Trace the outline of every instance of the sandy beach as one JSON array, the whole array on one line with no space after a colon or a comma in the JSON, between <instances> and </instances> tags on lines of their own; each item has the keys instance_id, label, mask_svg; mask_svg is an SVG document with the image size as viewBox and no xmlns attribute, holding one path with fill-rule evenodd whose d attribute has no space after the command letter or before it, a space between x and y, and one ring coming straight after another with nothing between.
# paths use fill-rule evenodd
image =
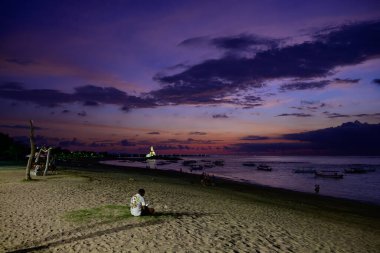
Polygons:
<instances>
[{"instance_id":1,"label":"sandy beach","mask_svg":"<svg viewBox=\"0 0 380 253\"><path fill-rule=\"evenodd\" d=\"M69 169L58 171L57 175L37 178L31 182L23 182L24 169L20 167L3 166L0 170L0 252L357 252L380 252L380 207L348 201L264 188L226 182L217 182L215 186L206 187L201 185L195 176L149 170L142 172L137 169L121 171L90 171ZM130 217L128 205L130 198L139 188L146 188L146 198L158 213L151 217ZM103 170L110 168L102 166Z\"/></svg>"}]
</instances>

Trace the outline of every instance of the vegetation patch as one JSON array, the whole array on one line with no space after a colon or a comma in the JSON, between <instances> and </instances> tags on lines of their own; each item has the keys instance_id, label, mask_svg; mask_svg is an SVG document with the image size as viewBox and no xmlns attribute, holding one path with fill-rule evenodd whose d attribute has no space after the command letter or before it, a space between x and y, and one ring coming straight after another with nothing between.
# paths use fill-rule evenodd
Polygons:
<instances>
[{"instance_id":1,"label":"vegetation patch","mask_svg":"<svg viewBox=\"0 0 380 253\"><path fill-rule=\"evenodd\" d=\"M130 213L130 210L128 206L114 205L108 205L100 207L93 208L76 210L68 212L64 215L64 218L69 221L76 222L87 222L95 220L106 221L114 221L126 219L133 217Z\"/></svg>"}]
</instances>

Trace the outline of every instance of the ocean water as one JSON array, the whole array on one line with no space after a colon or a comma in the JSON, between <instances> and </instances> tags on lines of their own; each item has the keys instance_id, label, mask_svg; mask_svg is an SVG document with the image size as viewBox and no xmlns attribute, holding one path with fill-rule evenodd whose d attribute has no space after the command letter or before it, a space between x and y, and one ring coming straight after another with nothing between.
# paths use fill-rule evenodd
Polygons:
<instances>
[{"instance_id":1,"label":"ocean water","mask_svg":"<svg viewBox=\"0 0 380 253\"><path fill-rule=\"evenodd\" d=\"M207 157L200 157L182 158L185 160L196 160L198 164L205 164L204 160L212 161L219 160L224 160L224 166L217 166L201 170L191 171L189 166L184 166L181 160L175 163L162 164L162 160L150 160L149 163L134 161L119 160L105 161L103 163L116 165L140 167L144 169L148 167L164 170L173 170L177 171L181 170L188 173L200 174L204 172L219 177L230 179L237 181L305 192L314 193L314 188L315 184L320 185L320 195L324 195L350 199L373 203L380 204L380 157L353 157L315 156L211 156ZM302 168L319 170L336 170L344 174L343 179L323 178L307 173L294 173L293 170ZM271 172L257 170L256 167L242 166L243 162L253 162L257 165L262 164L268 165L273 168ZM375 171L362 174L354 174L344 173L345 169L352 167L370 169L375 169Z\"/></svg>"}]
</instances>

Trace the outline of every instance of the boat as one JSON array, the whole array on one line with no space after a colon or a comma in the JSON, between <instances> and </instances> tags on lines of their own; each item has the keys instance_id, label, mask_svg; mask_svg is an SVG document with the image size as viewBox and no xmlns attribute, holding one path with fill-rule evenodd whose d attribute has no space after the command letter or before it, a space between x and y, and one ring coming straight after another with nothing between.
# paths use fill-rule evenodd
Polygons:
<instances>
[{"instance_id":1,"label":"boat","mask_svg":"<svg viewBox=\"0 0 380 253\"><path fill-rule=\"evenodd\" d=\"M253 162L248 162L250 161L242 163L243 166L249 166L253 167L257 165Z\"/></svg>"},{"instance_id":2,"label":"boat","mask_svg":"<svg viewBox=\"0 0 380 253\"><path fill-rule=\"evenodd\" d=\"M266 171L272 171L272 168L270 166L261 164L257 166L257 170Z\"/></svg>"},{"instance_id":3,"label":"boat","mask_svg":"<svg viewBox=\"0 0 380 253\"><path fill-rule=\"evenodd\" d=\"M194 164L190 166L190 171L197 170L203 170L203 166L202 165Z\"/></svg>"},{"instance_id":4,"label":"boat","mask_svg":"<svg viewBox=\"0 0 380 253\"><path fill-rule=\"evenodd\" d=\"M349 168L344 170L345 173L356 174L363 174L369 172L369 171L363 168Z\"/></svg>"},{"instance_id":5,"label":"boat","mask_svg":"<svg viewBox=\"0 0 380 253\"><path fill-rule=\"evenodd\" d=\"M337 171L331 171L324 170L320 171L316 171L315 173L315 176L319 177L330 178L339 179L343 179L343 174L341 172Z\"/></svg>"},{"instance_id":6,"label":"boat","mask_svg":"<svg viewBox=\"0 0 380 253\"><path fill-rule=\"evenodd\" d=\"M215 164L213 165L220 166L224 166L224 160L217 160L213 162Z\"/></svg>"},{"instance_id":7,"label":"boat","mask_svg":"<svg viewBox=\"0 0 380 253\"><path fill-rule=\"evenodd\" d=\"M315 169L305 168L302 168L298 169L294 169L293 172L296 173L315 173L316 171Z\"/></svg>"},{"instance_id":8,"label":"boat","mask_svg":"<svg viewBox=\"0 0 380 253\"><path fill-rule=\"evenodd\" d=\"M196 163L198 161L194 160L186 160L181 163L185 166L189 166Z\"/></svg>"}]
</instances>

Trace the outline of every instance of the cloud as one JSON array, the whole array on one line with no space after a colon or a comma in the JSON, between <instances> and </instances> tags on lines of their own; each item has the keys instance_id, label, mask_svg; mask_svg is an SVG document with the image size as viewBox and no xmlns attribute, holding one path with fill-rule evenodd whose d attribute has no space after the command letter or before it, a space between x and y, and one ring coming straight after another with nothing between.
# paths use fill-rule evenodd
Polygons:
<instances>
[{"instance_id":1,"label":"cloud","mask_svg":"<svg viewBox=\"0 0 380 253\"><path fill-rule=\"evenodd\" d=\"M366 113L358 114L344 114L336 113L325 111L322 113L324 114L329 118L345 118L354 117L358 118L365 117L373 117L375 118L380 117L380 113L374 113L370 114Z\"/></svg>"},{"instance_id":2,"label":"cloud","mask_svg":"<svg viewBox=\"0 0 380 253\"><path fill-rule=\"evenodd\" d=\"M205 135L208 133L204 132L196 131L195 132L191 132L188 134L193 135Z\"/></svg>"},{"instance_id":3,"label":"cloud","mask_svg":"<svg viewBox=\"0 0 380 253\"><path fill-rule=\"evenodd\" d=\"M241 35L231 36L221 37L215 38L210 41L212 45L216 46L218 48L228 50L245 50L252 49L252 47L263 46L269 47L272 48L277 47L280 40L276 39L272 39L260 37L256 35L246 34L239 34Z\"/></svg>"},{"instance_id":4,"label":"cloud","mask_svg":"<svg viewBox=\"0 0 380 253\"><path fill-rule=\"evenodd\" d=\"M129 141L130 140L124 139L120 141L120 145L125 146L135 146L136 144Z\"/></svg>"},{"instance_id":5,"label":"cloud","mask_svg":"<svg viewBox=\"0 0 380 253\"><path fill-rule=\"evenodd\" d=\"M287 134L283 136L284 139L301 141L309 144L314 148L338 154L362 154L366 155L375 154L380 155L380 149L378 144L380 141L380 124L374 124L362 123L358 121L354 122L348 122L336 127L327 128L318 130L292 134Z\"/></svg>"},{"instance_id":6,"label":"cloud","mask_svg":"<svg viewBox=\"0 0 380 253\"><path fill-rule=\"evenodd\" d=\"M352 79L346 78L344 79L336 78L335 77L334 82L341 83L350 83L354 84L359 82L361 80L359 79Z\"/></svg>"},{"instance_id":7,"label":"cloud","mask_svg":"<svg viewBox=\"0 0 380 253\"><path fill-rule=\"evenodd\" d=\"M276 116L279 117L286 117L290 116L299 117L310 117L314 116L312 114L298 113L284 113Z\"/></svg>"},{"instance_id":8,"label":"cloud","mask_svg":"<svg viewBox=\"0 0 380 253\"><path fill-rule=\"evenodd\" d=\"M216 119L223 118L230 118L225 114L215 114L211 116Z\"/></svg>"},{"instance_id":9,"label":"cloud","mask_svg":"<svg viewBox=\"0 0 380 253\"><path fill-rule=\"evenodd\" d=\"M153 131L155 132L149 132L146 134L155 135L160 135L160 132Z\"/></svg>"},{"instance_id":10,"label":"cloud","mask_svg":"<svg viewBox=\"0 0 380 253\"><path fill-rule=\"evenodd\" d=\"M304 132L288 134L283 135L282 138L287 142L267 143L242 143L226 146L225 149L230 152L237 152L263 154L304 155L380 155L380 149L378 144L380 141L380 124L375 124L361 123L358 121L344 123L340 126Z\"/></svg>"},{"instance_id":11,"label":"cloud","mask_svg":"<svg viewBox=\"0 0 380 253\"><path fill-rule=\"evenodd\" d=\"M163 85L162 89L152 93L153 97L177 103L213 103L229 94L249 88L259 88L267 81L272 79L293 78L308 79L325 77L332 74L337 67L355 65L370 59L378 58L380 54L380 21L369 21L368 22L352 23L328 31L324 30L316 33L312 36L312 40L296 44L266 49L258 51L253 57L225 55L218 59L208 59L198 64L193 65L179 73L168 75L158 74L153 78ZM317 82L304 82L282 86L283 91L322 88L329 84L328 80ZM239 50L251 41L244 36L234 43L228 44L228 39L220 40L220 46L228 47L231 51L235 47ZM201 38L202 42L208 38ZM194 44L187 41L187 44Z\"/></svg>"},{"instance_id":12,"label":"cloud","mask_svg":"<svg viewBox=\"0 0 380 253\"><path fill-rule=\"evenodd\" d=\"M71 112L69 110L65 109L64 111L63 109L61 113L65 114Z\"/></svg>"},{"instance_id":13,"label":"cloud","mask_svg":"<svg viewBox=\"0 0 380 253\"><path fill-rule=\"evenodd\" d=\"M0 125L1 128L5 128L18 129L30 129L30 126L28 125ZM34 126L34 129L37 130L44 130L48 128L43 128Z\"/></svg>"},{"instance_id":14,"label":"cloud","mask_svg":"<svg viewBox=\"0 0 380 253\"><path fill-rule=\"evenodd\" d=\"M208 43L209 43L209 37L205 36L199 36L197 37L189 38L179 43L178 46L197 46L204 45Z\"/></svg>"},{"instance_id":15,"label":"cloud","mask_svg":"<svg viewBox=\"0 0 380 253\"><path fill-rule=\"evenodd\" d=\"M79 139L76 138L71 139L73 140L69 140L61 141L57 144L61 147L67 148L68 147L75 146L79 147L88 146L84 143L77 140Z\"/></svg>"},{"instance_id":16,"label":"cloud","mask_svg":"<svg viewBox=\"0 0 380 253\"><path fill-rule=\"evenodd\" d=\"M85 117L87 116L87 113L84 111L77 113L78 116Z\"/></svg>"},{"instance_id":17,"label":"cloud","mask_svg":"<svg viewBox=\"0 0 380 253\"><path fill-rule=\"evenodd\" d=\"M248 136L242 137L240 140L254 141L267 140L270 138L268 137L262 136L250 135Z\"/></svg>"},{"instance_id":18,"label":"cloud","mask_svg":"<svg viewBox=\"0 0 380 253\"><path fill-rule=\"evenodd\" d=\"M372 82L376 84L380 85L380 79L378 78L375 79L374 78Z\"/></svg>"},{"instance_id":19,"label":"cloud","mask_svg":"<svg viewBox=\"0 0 380 253\"><path fill-rule=\"evenodd\" d=\"M47 107L54 107L66 104L79 102L87 106L94 106L102 104L120 105L122 110L127 111L133 108L150 108L156 106L154 99L147 97L140 97L129 95L125 92L112 87L102 87L91 85L76 87L74 93L65 93L58 90L46 89L25 89L21 83L15 82L4 82L0 87L0 98L9 99L26 102L30 102Z\"/></svg>"},{"instance_id":20,"label":"cloud","mask_svg":"<svg viewBox=\"0 0 380 253\"><path fill-rule=\"evenodd\" d=\"M304 90L315 89L321 89L325 87L330 84L330 81L326 80L321 80L323 81L313 82L298 82L286 84L281 85L280 87L280 91L284 92L287 91Z\"/></svg>"},{"instance_id":21,"label":"cloud","mask_svg":"<svg viewBox=\"0 0 380 253\"><path fill-rule=\"evenodd\" d=\"M25 59L19 58L10 58L5 60L7 61L7 62L16 64L24 66L35 64L36 64L36 62L32 60Z\"/></svg>"},{"instance_id":22,"label":"cloud","mask_svg":"<svg viewBox=\"0 0 380 253\"><path fill-rule=\"evenodd\" d=\"M97 106L100 104L98 102L92 101L86 101L82 104L85 106Z\"/></svg>"},{"instance_id":23,"label":"cloud","mask_svg":"<svg viewBox=\"0 0 380 253\"><path fill-rule=\"evenodd\" d=\"M325 112L322 113L324 114L329 118L344 118L351 117L350 115L337 113L333 113L325 111Z\"/></svg>"}]
</instances>

